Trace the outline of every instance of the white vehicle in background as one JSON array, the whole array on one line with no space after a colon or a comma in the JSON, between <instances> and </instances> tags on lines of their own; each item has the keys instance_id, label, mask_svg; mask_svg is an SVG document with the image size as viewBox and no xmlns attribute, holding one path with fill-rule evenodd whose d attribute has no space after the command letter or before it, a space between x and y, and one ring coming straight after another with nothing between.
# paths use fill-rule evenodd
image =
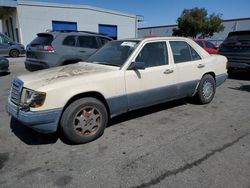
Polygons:
<instances>
[{"instance_id":1,"label":"white vehicle in background","mask_svg":"<svg viewBox=\"0 0 250 188\"><path fill-rule=\"evenodd\" d=\"M68 139L75 143L84 143L92 141L102 135L109 119L126 112L137 109L168 101L186 97L195 97L199 103L204 104L210 103L214 96L217 86L221 85L227 78L227 60L224 56L216 55L211 56L192 40L186 38L172 37L165 37L163 38L131 39L127 40L112 41L99 50L85 62L36 72L21 76L17 78L13 81L11 92L8 101L8 111L10 115L19 121L35 130L44 133L56 132L60 126L63 132Z\"/></svg>"}]
</instances>

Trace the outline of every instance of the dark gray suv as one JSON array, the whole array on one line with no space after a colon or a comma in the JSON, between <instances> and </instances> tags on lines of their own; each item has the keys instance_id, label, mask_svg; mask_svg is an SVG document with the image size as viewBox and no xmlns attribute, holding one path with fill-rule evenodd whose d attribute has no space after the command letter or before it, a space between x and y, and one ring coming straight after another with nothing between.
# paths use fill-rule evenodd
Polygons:
<instances>
[{"instance_id":1,"label":"dark gray suv","mask_svg":"<svg viewBox=\"0 0 250 188\"><path fill-rule=\"evenodd\" d=\"M91 55L98 49L100 48L106 43L112 40L111 38L101 35L92 33L84 32L47 32L45 33L39 33L35 39L27 46L26 51L26 55L25 66L27 70L32 71L58 66L70 64L85 60Z\"/></svg>"},{"instance_id":2,"label":"dark gray suv","mask_svg":"<svg viewBox=\"0 0 250 188\"><path fill-rule=\"evenodd\" d=\"M12 57L17 57L21 54L25 54L25 49L24 45L21 44L13 41L5 35L1 33L0 34L0 55L3 56L8 56L8 55Z\"/></svg>"}]
</instances>

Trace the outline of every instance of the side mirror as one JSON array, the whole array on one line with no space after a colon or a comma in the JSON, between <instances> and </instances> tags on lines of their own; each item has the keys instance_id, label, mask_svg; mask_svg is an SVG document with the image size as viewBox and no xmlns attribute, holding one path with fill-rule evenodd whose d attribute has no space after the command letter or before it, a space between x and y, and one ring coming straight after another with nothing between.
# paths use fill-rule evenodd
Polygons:
<instances>
[{"instance_id":1,"label":"side mirror","mask_svg":"<svg viewBox=\"0 0 250 188\"><path fill-rule=\"evenodd\" d=\"M128 70L144 70L146 67L145 63L143 62L132 62L129 67Z\"/></svg>"},{"instance_id":2,"label":"side mirror","mask_svg":"<svg viewBox=\"0 0 250 188\"><path fill-rule=\"evenodd\" d=\"M10 41L8 41L9 46L10 45L13 45L14 43Z\"/></svg>"}]
</instances>

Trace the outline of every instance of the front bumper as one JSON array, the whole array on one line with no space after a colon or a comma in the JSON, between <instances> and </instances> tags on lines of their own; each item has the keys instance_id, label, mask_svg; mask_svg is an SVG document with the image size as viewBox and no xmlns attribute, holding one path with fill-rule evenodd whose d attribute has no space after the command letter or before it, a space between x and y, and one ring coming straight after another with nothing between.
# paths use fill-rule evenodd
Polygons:
<instances>
[{"instance_id":1,"label":"front bumper","mask_svg":"<svg viewBox=\"0 0 250 188\"><path fill-rule=\"evenodd\" d=\"M62 109L56 109L43 111L37 112L33 112L29 111L27 112L20 110L20 108L14 104L9 100L8 103L7 110L8 112L12 117L28 127L32 128L33 129L38 132L45 133L52 133L57 131L58 123L59 125L60 118L62 111Z\"/></svg>"}]
</instances>

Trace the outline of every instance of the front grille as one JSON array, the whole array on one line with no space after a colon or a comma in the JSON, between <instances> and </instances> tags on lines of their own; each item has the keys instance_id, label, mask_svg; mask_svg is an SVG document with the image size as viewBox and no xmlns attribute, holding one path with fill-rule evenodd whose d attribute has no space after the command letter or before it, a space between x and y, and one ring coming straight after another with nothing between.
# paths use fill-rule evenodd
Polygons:
<instances>
[{"instance_id":1,"label":"front grille","mask_svg":"<svg viewBox=\"0 0 250 188\"><path fill-rule=\"evenodd\" d=\"M15 79L12 84L11 93L11 100L14 104L18 105L20 104L21 96L22 89L23 85L23 82L21 80L17 79Z\"/></svg>"}]
</instances>

